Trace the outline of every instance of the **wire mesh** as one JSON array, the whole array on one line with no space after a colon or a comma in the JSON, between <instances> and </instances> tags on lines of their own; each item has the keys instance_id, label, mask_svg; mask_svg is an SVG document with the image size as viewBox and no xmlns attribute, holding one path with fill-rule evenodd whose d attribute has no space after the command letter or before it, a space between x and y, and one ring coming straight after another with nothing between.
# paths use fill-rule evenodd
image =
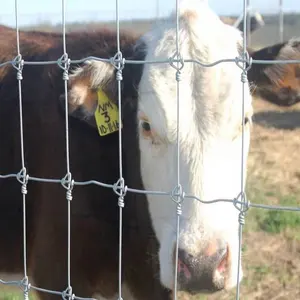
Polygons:
<instances>
[{"instance_id":1,"label":"wire mesh","mask_svg":"<svg viewBox=\"0 0 300 300\"><path fill-rule=\"evenodd\" d=\"M18 0L15 0L15 11L17 42L17 56L12 60L1 63L0 67L11 65L16 69L16 78L18 82L20 122L21 162L21 171L16 174L0 174L1 179L15 178L20 182L23 201L23 242L24 278L19 281L6 281L0 280L2 284L22 287L24 294L24 299L28 300L29 291L33 290L60 296L64 299L69 299L87 300L92 298L82 298L74 295L71 283L71 204L73 187L78 186L96 185L111 189L117 194L119 210L119 258L118 287L118 299L122 300L122 232L123 220L122 215L125 204L124 200L126 193L133 193L169 196L176 204L176 245L175 266L178 264L178 252L181 206L183 199L195 200L207 205L214 203L223 202L232 204L239 210L239 263L241 259L242 232L246 213L250 207L264 209L294 211L300 211L300 207L275 206L253 203L247 199L244 188L244 123L242 123L241 168L241 192L233 199L215 199L208 201L204 201L194 195L185 194L180 183L180 152L179 148L180 112L179 92L180 88L181 72L185 63L194 63L204 67L212 67L222 63L234 63L241 69L242 93L242 116L244 120L245 83L247 85L247 72L253 64L289 64L300 63L300 60L279 60L275 61L259 60L253 60L247 52L248 26L247 13L249 9L249 0L243 0L243 49L241 57L230 58L207 63L191 59L184 60L180 52L179 39L179 0L176 0L176 51L172 57L153 61L125 60L122 56L122 51L120 47L120 32L119 1L116 0L116 12L117 52L114 57L107 59L91 56L78 60L69 59L66 44L66 11L65 0L62 0L62 18L63 54L57 61L27 61L23 60L20 47L18 16ZM177 151L176 155L177 171L177 181L174 189L170 191L155 191L134 189L127 186L123 177L122 156L122 131L120 126L122 118L121 109L119 109L119 178L115 184L109 184L91 179L87 181L77 181L73 179L70 168L69 145L68 102L68 94L67 83L69 79L69 69L71 64L83 63L88 60L93 60L111 63L116 70L116 79L118 86L118 103L120 108L122 103L121 91L122 71L125 64L170 64L176 71L175 77L177 84ZM61 68L66 100L65 105L66 175L62 178L44 178L32 177L27 173L24 156L23 112L22 105L22 71L24 65L49 65L56 64ZM54 291L31 285L28 280L27 267L26 224L26 205L27 183L30 181L61 184L66 190L68 228L67 233L67 288L63 291ZM174 299L177 299L177 266L174 270ZM240 262L238 270L236 293L236 299L240 299L240 283L238 279L240 272Z\"/></svg>"}]
</instances>

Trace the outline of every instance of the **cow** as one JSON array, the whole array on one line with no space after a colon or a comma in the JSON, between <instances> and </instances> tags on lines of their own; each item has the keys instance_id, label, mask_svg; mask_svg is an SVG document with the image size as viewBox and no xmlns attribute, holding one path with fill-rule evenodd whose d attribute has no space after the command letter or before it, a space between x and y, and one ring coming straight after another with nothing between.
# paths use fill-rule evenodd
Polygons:
<instances>
[{"instance_id":1,"label":"cow","mask_svg":"<svg viewBox=\"0 0 300 300\"><path fill-rule=\"evenodd\" d=\"M254 71L249 73L248 76L249 81L253 82L254 86L253 94L269 102L279 106L286 107L292 106L300 102L300 63L278 64L272 64L264 63L262 64L257 64ZM292 39L266 47L255 51L250 49L248 51L253 60L270 60L271 62L274 60L295 60L300 61L300 42L299 38L292 38ZM256 86L255 83L257 80L261 83Z\"/></svg>"},{"instance_id":2,"label":"cow","mask_svg":"<svg viewBox=\"0 0 300 300\"><path fill-rule=\"evenodd\" d=\"M252 33L263 27L265 24L265 23L261 14L257 12L253 12L253 13L248 12L247 15L248 20L250 17L250 26L249 30L251 34ZM243 18L239 19L239 18L232 17L220 16L220 19L225 23L230 25L235 26L242 32L244 32L244 29ZM247 24L248 26L248 21Z\"/></svg>"},{"instance_id":3,"label":"cow","mask_svg":"<svg viewBox=\"0 0 300 300\"><path fill-rule=\"evenodd\" d=\"M176 91L175 70L168 64L127 64L126 60L154 60L171 57L175 53L175 19L173 13L164 25L153 29L141 38L129 32L120 32L120 46L125 63L120 75L117 64L92 59L70 66L64 80L69 76L67 94L64 93L63 70L54 64L39 66L25 64L22 73L22 90L25 166L30 178L63 178L66 173L65 101L67 101L69 114L70 171L75 182L95 181L113 185L119 182L119 136L117 131L104 135L109 128L99 126L94 116L104 98L107 105L122 111L122 130L123 176L125 186L142 192L128 191L124 197L122 257L122 285L129 295L127 299L169 299L173 292L176 227L176 193L171 197L163 193L153 194L144 191L182 191L182 211L179 241L178 289L193 294L207 291L211 293L236 286L238 263L238 221L239 211L232 203L218 202L210 205L204 202L216 199L237 199L241 189L241 135L244 126L244 178L246 178L246 164L249 145L252 111L250 86L245 82L245 117L242 119L242 99L241 68L226 62L209 68L186 62L177 78L181 76L180 91L180 127L179 138L181 186L176 186ZM113 189L97 184L75 185L68 198L71 203L71 283L73 293L80 297L93 297L97 295L102 299L113 299L118 293L118 265L119 217L118 196ZM67 291L67 209L66 190L60 184L30 180L21 190L26 193L27 257L29 279L39 287L55 291ZM208 62L241 55L242 39L239 30L223 23L204 1L183 1L180 10L179 44L182 58ZM15 274L23 272L22 199L20 184L15 178L2 178L0 182L0 221L1 229L0 271ZM0 174L17 174L21 168L19 124L19 94L15 68L9 66L1 79L0 100ZM66 37L68 55L73 60L89 57L111 58L117 53L116 32L101 29L90 32L69 33ZM63 48L60 42L53 41L50 47L32 56L39 42L25 42L21 46L22 58L26 61L55 61L61 56ZM115 76L123 77L121 86L122 104L119 108ZM261 81L256 78L256 65L252 65L248 76L259 86ZM54 294L39 291L39 297L43 300L56 299ZM201 202L183 196L195 195ZM239 281L244 277L241 269Z\"/></svg>"}]
</instances>

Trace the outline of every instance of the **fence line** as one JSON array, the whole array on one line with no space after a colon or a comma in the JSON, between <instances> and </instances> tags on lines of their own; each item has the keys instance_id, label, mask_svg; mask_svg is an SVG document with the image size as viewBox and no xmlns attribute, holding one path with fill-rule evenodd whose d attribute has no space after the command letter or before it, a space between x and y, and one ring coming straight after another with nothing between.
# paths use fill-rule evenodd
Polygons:
<instances>
[{"instance_id":1,"label":"fence line","mask_svg":"<svg viewBox=\"0 0 300 300\"><path fill-rule=\"evenodd\" d=\"M28 300L29 289L61 296L65 299L73 299L86 300L91 299L74 296L71 283L71 249L70 245L71 217L70 213L73 187L93 184L112 189L118 197L119 215L119 246L118 299L122 300L122 215L125 204L124 199L127 192L169 196L177 204L176 215L177 219L176 246L176 266L178 261L178 248L181 208L181 204L184 199L196 200L204 204L208 204L220 202L227 202L233 204L239 211L239 261L241 257L242 229L245 222L246 213L250 207L265 209L296 211L300 211L300 207L272 206L252 203L247 199L244 188L244 168L243 164L244 156L244 123L242 123L241 168L241 192L233 199L216 199L205 202L194 195L185 195L180 182L180 164L179 137L180 123L179 95L181 72L185 63L196 63L204 67L212 67L220 63L233 62L241 69L242 95L242 115L244 119L245 84L247 84L247 72L251 67L253 63L262 64L267 63L271 64L300 63L300 60L280 60L276 61L258 60L252 60L247 51L247 38L248 34L247 27L248 22L247 13L249 9L249 0L243 0L243 23L244 29L243 52L241 57L229 58L205 64L196 60L184 60L179 49L179 0L176 0L176 51L172 57L161 60L151 61L140 61L124 60L120 46L119 2L116 0L116 11L117 53L110 59L95 57L87 57L80 60L71 60L68 56L66 45L65 0L62 0L62 15L63 55L56 61L23 61L20 49L18 17L18 0L15 0L15 10L17 41L17 57L10 61L1 63L0 67L11 64L16 70L16 77L18 81L20 121L21 161L21 171L16 174L0 174L0 179L15 178L20 182L23 199L23 244L24 266L24 278L19 281L6 281L0 280L1 284L20 286L24 292L24 299ZM67 85L70 65L84 62L91 59L111 63L116 69L116 78L118 85L118 103L120 108L122 103L121 92L122 70L126 64L168 63L176 70L177 92L177 151L176 155L177 163L177 182L173 191L159 191L139 190L126 186L123 176L122 157L121 108L119 112L119 178L115 184L108 184L94 180L84 181L75 181L70 170L69 145L68 104L68 96ZM27 173L24 157L23 119L22 100L22 71L25 64L35 65L57 64L63 71L62 76L66 96L65 107L66 173L62 179L56 179L32 177ZM26 203L27 185L29 181L52 183L60 183L66 190L66 196L68 212L67 255L68 264L67 281L67 287L64 292L49 290L40 287L32 286L28 280L27 270L26 233ZM240 299L240 285L239 280L240 266L239 262L236 294L236 299ZM177 269L175 266L174 291L174 298L177 299Z\"/></svg>"},{"instance_id":2,"label":"fence line","mask_svg":"<svg viewBox=\"0 0 300 300\"><path fill-rule=\"evenodd\" d=\"M24 290L24 300L28 300L29 295L27 269L27 247L26 224L26 205L27 183L28 182L27 178L25 162L24 153L24 145L23 122L22 97L22 82L21 84L22 76L22 71L23 67L22 58L20 51L20 47L18 23L18 9L17 0L15 0L15 14L16 28L17 56L16 63L15 67L17 71L18 90L19 98L19 110L20 134L21 150L20 148L21 154L21 171L23 174L22 182L20 179L19 181L22 185L21 190L23 201L23 252L24 276L23 280Z\"/></svg>"},{"instance_id":3,"label":"fence line","mask_svg":"<svg viewBox=\"0 0 300 300\"><path fill-rule=\"evenodd\" d=\"M279 0L279 38L280 42L283 42L284 23L284 19L283 4L283 0Z\"/></svg>"}]
</instances>

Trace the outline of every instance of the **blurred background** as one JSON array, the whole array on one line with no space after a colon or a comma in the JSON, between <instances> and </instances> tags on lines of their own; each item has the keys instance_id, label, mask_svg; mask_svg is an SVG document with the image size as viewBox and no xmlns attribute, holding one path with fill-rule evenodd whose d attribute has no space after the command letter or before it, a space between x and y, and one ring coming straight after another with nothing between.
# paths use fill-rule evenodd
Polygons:
<instances>
[{"instance_id":1,"label":"blurred background","mask_svg":"<svg viewBox=\"0 0 300 300\"><path fill-rule=\"evenodd\" d=\"M254 32L251 37L250 45L254 47L276 43L282 39L287 39L298 34L300 29L300 3L296 0L246 0L250 11L260 13L263 17L265 26ZM67 30L74 30L90 28L105 23L106 26L115 26L114 22L115 18L115 1L81 0L66 1L66 22L68 23ZM150 1L138 0L127 0L125 1L119 1L119 16L122 21L121 28L129 28L143 32L153 23L165 17L174 9L176 4L175 0L154 0ZM62 19L61 11L62 5L60 0L43 1L39 0L19 0L18 4L19 26L26 28L30 28L37 27L44 30L61 30L60 23ZM209 0L210 5L220 16L237 18L243 13L243 0ZM0 24L11 26L15 26L15 6L14 1L4 1L1 5L0 18Z\"/></svg>"}]
</instances>

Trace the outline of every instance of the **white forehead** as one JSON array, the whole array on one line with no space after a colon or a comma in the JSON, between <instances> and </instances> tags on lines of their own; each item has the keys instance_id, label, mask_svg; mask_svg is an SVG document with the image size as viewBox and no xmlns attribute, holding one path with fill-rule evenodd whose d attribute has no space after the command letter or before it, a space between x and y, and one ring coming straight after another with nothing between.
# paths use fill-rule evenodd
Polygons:
<instances>
[{"instance_id":1,"label":"white forehead","mask_svg":"<svg viewBox=\"0 0 300 300\"><path fill-rule=\"evenodd\" d=\"M224 106L229 110L236 109L241 110L242 95L241 70L233 63L221 63L213 67L208 68L186 62L182 71L180 87L180 113L182 120L180 126L182 132L189 132L195 124L195 115L206 122L209 115L231 115L230 111L224 112ZM239 57L238 48L241 44L241 32L229 25L224 24L219 18L209 7L205 1L189 1L181 2L185 5L180 8L179 31L179 42L180 52L185 60L192 59L205 63L209 63L224 59ZM139 109L145 113L151 121L155 122L152 126L162 134L170 135L170 130L176 126L177 106L177 87L175 77L176 70L168 64L145 64L139 87ZM147 51L146 60L154 61L169 59L176 51L176 17L173 13L165 23L159 24L143 37L147 45ZM239 100L239 105L233 102ZM187 122L188 117L191 121Z\"/></svg>"}]
</instances>

